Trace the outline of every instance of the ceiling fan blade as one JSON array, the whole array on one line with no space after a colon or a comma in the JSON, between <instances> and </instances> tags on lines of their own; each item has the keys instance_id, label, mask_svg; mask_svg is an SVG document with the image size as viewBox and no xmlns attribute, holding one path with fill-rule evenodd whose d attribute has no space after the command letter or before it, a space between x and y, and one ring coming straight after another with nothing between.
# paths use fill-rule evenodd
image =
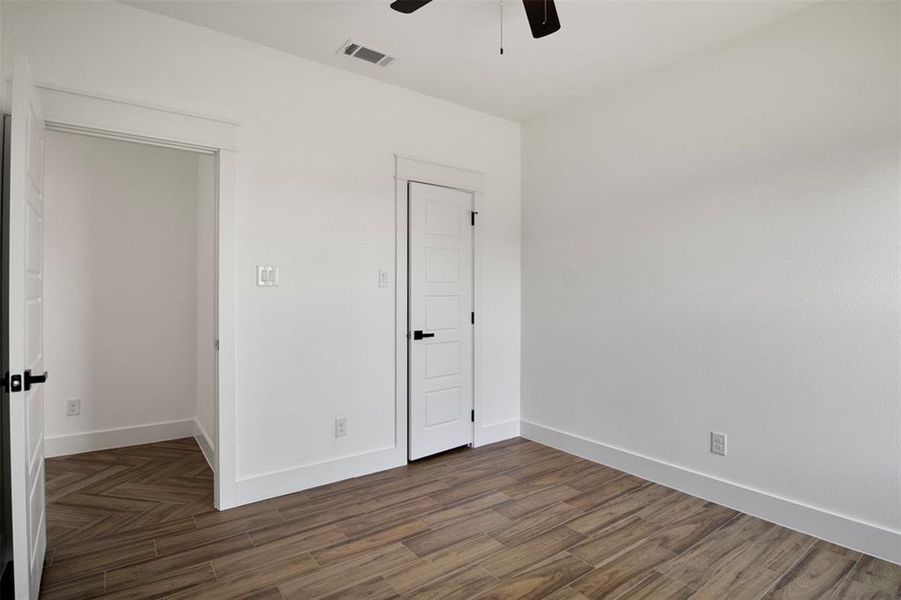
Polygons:
<instances>
[{"instance_id":1,"label":"ceiling fan blade","mask_svg":"<svg viewBox=\"0 0 901 600\"><path fill-rule=\"evenodd\" d=\"M546 36L559 30L561 26L555 5L553 0L523 0L523 2L533 38L540 38Z\"/></svg>"},{"instance_id":2,"label":"ceiling fan blade","mask_svg":"<svg viewBox=\"0 0 901 600\"><path fill-rule=\"evenodd\" d=\"M410 14L428 4L432 0L396 0L389 5L392 9L405 14Z\"/></svg>"}]
</instances>

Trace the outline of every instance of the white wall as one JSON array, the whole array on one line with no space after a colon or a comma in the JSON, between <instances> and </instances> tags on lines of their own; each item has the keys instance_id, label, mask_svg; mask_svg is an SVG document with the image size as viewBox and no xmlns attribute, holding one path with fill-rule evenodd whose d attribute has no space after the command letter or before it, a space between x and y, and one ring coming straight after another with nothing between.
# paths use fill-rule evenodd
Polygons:
<instances>
[{"instance_id":1,"label":"white wall","mask_svg":"<svg viewBox=\"0 0 901 600\"><path fill-rule=\"evenodd\" d=\"M894 542L894 560L901 560L901 455L899 239L899 3L823 3L718 49L662 70L523 126L523 427L536 435L584 445L596 442L876 527L866 531ZM710 431L728 433L728 458L708 453Z\"/></svg>"},{"instance_id":2,"label":"white wall","mask_svg":"<svg viewBox=\"0 0 901 600\"><path fill-rule=\"evenodd\" d=\"M11 67L7 63L7 54L11 48L5 40L9 39L8 28L8 20L6 16L6 10L5 3L0 2L0 72L6 73L11 71ZM0 77L0 111L9 113L11 100L7 95L7 83L5 77Z\"/></svg>"},{"instance_id":3,"label":"white wall","mask_svg":"<svg viewBox=\"0 0 901 600\"><path fill-rule=\"evenodd\" d=\"M127 445L160 435L167 438L191 434L195 409L195 355L197 308L198 155L182 151L49 131L46 140L45 284L44 333L49 376L45 399L45 433L49 455L93 448L97 444ZM81 398L81 415L66 417L66 400ZM83 435L124 429L128 430L98 435ZM142 428L159 424L153 432Z\"/></svg>"},{"instance_id":4,"label":"white wall","mask_svg":"<svg viewBox=\"0 0 901 600\"><path fill-rule=\"evenodd\" d=\"M215 383L216 371L214 341L216 337L215 320L215 306L216 284L215 278L216 230L216 173L214 156L198 155L196 238L196 324L195 399L194 413L200 445L208 454L214 450L216 388ZM207 457L212 462L212 455Z\"/></svg>"},{"instance_id":5,"label":"white wall","mask_svg":"<svg viewBox=\"0 0 901 600\"><path fill-rule=\"evenodd\" d=\"M484 420L499 431L512 432L519 419L520 243L520 125L123 5L101 2L11 3L13 43L29 55L38 81L226 118L241 122L237 168L237 468L243 500L309 482L302 467L350 456L341 464L362 465L380 450L394 446L394 290L378 288L378 269L393 269L395 241L394 152L484 170L486 190L481 208ZM281 287L257 288L254 284L255 264L280 265ZM348 416L349 436L335 439L333 418ZM255 482L266 476L282 483L260 491ZM329 467L327 473L348 473Z\"/></svg>"}]
</instances>

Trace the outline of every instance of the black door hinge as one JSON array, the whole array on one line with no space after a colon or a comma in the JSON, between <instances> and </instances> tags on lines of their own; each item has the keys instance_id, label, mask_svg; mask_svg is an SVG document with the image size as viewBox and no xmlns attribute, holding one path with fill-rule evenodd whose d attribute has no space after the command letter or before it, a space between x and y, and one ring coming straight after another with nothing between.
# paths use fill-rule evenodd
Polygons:
<instances>
[{"instance_id":1,"label":"black door hinge","mask_svg":"<svg viewBox=\"0 0 901 600\"><path fill-rule=\"evenodd\" d=\"M471 422L474 422L475 420L475 413L474 409L472 410L471 411Z\"/></svg>"},{"instance_id":2,"label":"black door hinge","mask_svg":"<svg viewBox=\"0 0 901 600\"><path fill-rule=\"evenodd\" d=\"M471 312L471 324L475 324L475 313L473 312Z\"/></svg>"},{"instance_id":3,"label":"black door hinge","mask_svg":"<svg viewBox=\"0 0 901 600\"><path fill-rule=\"evenodd\" d=\"M471 211L471 225L474 226L475 226L476 215L479 213L476 211Z\"/></svg>"}]
</instances>

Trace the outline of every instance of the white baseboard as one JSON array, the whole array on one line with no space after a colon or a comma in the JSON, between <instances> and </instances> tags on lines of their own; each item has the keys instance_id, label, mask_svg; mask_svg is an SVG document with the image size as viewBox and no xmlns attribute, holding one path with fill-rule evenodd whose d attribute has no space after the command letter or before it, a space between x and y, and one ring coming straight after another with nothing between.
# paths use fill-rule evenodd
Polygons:
<instances>
[{"instance_id":1,"label":"white baseboard","mask_svg":"<svg viewBox=\"0 0 901 600\"><path fill-rule=\"evenodd\" d=\"M521 424L522 436L526 438L583 458L615 468L637 476L734 509L806 534L901 565L901 533L876 525L807 505L728 481L601 443L575 434L523 420Z\"/></svg>"},{"instance_id":2,"label":"white baseboard","mask_svg":"<svg viewBox=\"0 0 901 600\"><path fill-rule=\"evenodd\" d=\"M407 461L406 449L393 447L298 467L239 479L236 486L236 505L241 505L296 492L315 487L406 465ZM475 429L475 446L481 446L519 436L519 419Z\"/></svg>"},{"instance_id":3,"label":"white baseboard","mask_svg":"<svg viewBox=\"0 0 901 600\"><path fill-rule=\"evenodd\" d=\"M45 457L52 457L63 456L92 451L123 447L189 437L194 435L194 420L185 420L149 424L50 437L45 438Z\"/></svg>"},{"instance_id":4,"label":"white baseboard","mask_svg":"<svg viewBox=\"0 0 901 600\"><path fill-rule=\"evenodd\" d=\"M205 458L211 469L215 471L214 460L214 445L211 437L202 424L196 416L193 422L193 435L199 446Z\"/></svg>"},{"instance_id":5,"label":"white baseboard","mask_svg":"<svg viewBox=\"0 0 901 600\"><path fill-rule=\"evenodd\" d=\"M296 492L315 487L406 465L407 461L405 448L392 447L383 449L278 471L239 479L236 484L236 505L241 505Z\"/></svg>"},{"instance_id":6,"label":"white baseboard","mask_svg":"<svg viewBox=\"0 0 901 600\"><path fill-rule=\"evenodd\" d=\"M518 419L508 421L484 426L476 428L475 435L474 446L477 447L513 438L519 436L520 432L520 421Z\"/></svg>"}]
</instances>

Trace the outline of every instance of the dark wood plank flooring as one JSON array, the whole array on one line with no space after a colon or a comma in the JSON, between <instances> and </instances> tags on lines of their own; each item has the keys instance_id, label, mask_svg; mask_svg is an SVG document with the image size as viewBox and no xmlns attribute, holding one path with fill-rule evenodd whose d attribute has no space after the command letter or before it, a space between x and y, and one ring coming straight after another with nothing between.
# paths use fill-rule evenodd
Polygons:
<instances>
[{"instance_id":1,"label":"dark wood plank flooring","mask_svg":"<svg viewBox=\"0 0 901 600\"><path fill-rule=\"evenodd\" d=\"M901 599L901 568L526 440L516 439L478 449L463 449L397 469L301 492L220 513L212 509L212 475L194 441L187 439L47 460L48 550L41 598L252 598L256 599L369 598L463 599L467 598L636 599Z\"/></svg>"}]
</instances>

